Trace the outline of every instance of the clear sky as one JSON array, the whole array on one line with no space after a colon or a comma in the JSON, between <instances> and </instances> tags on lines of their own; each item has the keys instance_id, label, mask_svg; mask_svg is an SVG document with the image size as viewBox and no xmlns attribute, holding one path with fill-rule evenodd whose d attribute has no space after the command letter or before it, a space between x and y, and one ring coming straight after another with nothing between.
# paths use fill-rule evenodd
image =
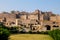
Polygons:
<instances>
[{"instance_id":1,"label":"clear sky","mask_svg":"<svg viewBox=\"0 0 60 40\"><path fill-rule=\"evenodd\" d=\"M51 11L56 14L59 14L60 12L60 0L0 0L0 12L4 11L8 11L8 12L12 10L25 11L26 11L30 12L35 10L38 9L42 11Z\"/></svg>"}]
</instances>

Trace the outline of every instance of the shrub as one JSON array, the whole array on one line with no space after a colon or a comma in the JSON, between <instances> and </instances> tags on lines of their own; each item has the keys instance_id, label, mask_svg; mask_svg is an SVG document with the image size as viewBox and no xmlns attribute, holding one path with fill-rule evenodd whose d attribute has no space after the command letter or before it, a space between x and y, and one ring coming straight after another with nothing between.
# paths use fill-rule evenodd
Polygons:
<instances>
[{"instance_id":1,"label":"shrub","mask_svg":"<svg viewBox=\"0 0 60 40\"><path fill-rule=\"evenodd\" d=\"M10 28L10 32L14 34L17 33L18 33L18 27L14 27L16 26Z\"/></svg>"},{"instance_id":2,"label":"shrub","mask_svg":"<svg viewBox=\"0 0 60 40\"><path fill-rule=\"evenodd\" d=\"M49 31L48 34L55 40L60 40L60 30L56 29L56 30Z\"/></svg>"},{"instance_id":3,"label":"shrub","mask_svg":"<svg viewBox=\"0 0 60 40\"><path fill-rule=\"evenodd\" d=\"M1 28L0 29L0 40L8 40L9 34L10 36L10 33L7 29Z\"/></svg>"}]
</instances>

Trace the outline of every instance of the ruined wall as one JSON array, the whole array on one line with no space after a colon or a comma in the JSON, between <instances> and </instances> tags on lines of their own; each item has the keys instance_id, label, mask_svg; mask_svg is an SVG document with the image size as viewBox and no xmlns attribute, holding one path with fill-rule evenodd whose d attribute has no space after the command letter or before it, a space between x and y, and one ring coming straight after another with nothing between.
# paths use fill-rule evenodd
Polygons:
<instances>
[{"instance_id":1,"label":"ruined wall","mask_svg":"<svg viewBox=\"0 0 60 40\"><path fill-rule=\"evenodd\" d=\"M38 20L38 19L37 15L28 15L28 19L33 20Z\"/></svg>"},{"instance_id":2,"label":"ruined wall","mask_svg":"<svg viewBox=\"0 0 60 40\"><path fill-rule=\"evenodd\" d=\"M4 13L6 14L2 13L0 15L0 21L5 23L5 25L10 26L15 26L13 25L17 26L22 24L25 25L29 25L29 27L32 23L34 26L40 25L42 28L41 29L44 30L45 28L45 31L47 27L45 27L45 25L49 25L51 28L52 29L53 29L53 25L55 25L59 24L58 27L60 24L60 15L58 16L54 15L53 13L53 16L51 12L42 12L38 10L34 10L36 11L30 13L26 12L22 12L12 13ZM46 18L47 17L48 18L49 16L50 20L46 19L47 20L44 20L44 16ZM56 24L53 23L56 22ZM5 21L4 22L4 20L5 20ZM39 30L40 30L40 29L39 29Z\"/></svg>"},{"instance_id":3,"label":"ruined wall","mask_svg":"<svg viewBox=\"0 0 60 40\"><path fill-rule=\"evenodd\" d=\"M53 22L57 20L56 17L57 16L51 16L50 19L50 21L54 21Z\"/></svg>"},{"instance_id":4,"label":"ruined wall","mask_svg":"<svg viewBox=\"0 0 60 40\"><path fill-rule=\"evenodd\" d=\"M26 20L26 15L22 15L21 14L20 19Z\"/></svg>"}]
</instances>

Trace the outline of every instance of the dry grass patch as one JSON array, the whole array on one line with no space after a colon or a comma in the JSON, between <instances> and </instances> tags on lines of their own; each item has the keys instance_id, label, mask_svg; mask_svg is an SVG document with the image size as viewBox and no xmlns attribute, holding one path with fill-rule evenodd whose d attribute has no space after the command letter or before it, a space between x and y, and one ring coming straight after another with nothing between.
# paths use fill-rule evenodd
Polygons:
<instances>
[{"instance_id":1,"label":"dry grass patch","mask_svg":"<svg viewBox=\"0 0 60 40\"><path fill-rule=\"evenodd\" d=\"M13 34L15 35L11 35L9 40L53 40L49 35L37 34Z\"/></svg>"}]
</instances>

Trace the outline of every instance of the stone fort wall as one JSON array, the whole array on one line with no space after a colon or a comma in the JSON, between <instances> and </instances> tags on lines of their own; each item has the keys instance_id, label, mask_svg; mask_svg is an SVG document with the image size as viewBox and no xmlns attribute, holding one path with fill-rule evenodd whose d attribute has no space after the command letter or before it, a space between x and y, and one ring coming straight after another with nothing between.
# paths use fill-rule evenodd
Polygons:
<instances>
[{"instance_id":1,"label":"stone fort wall","mask_svg":"<svg viewBox=\"0 0 60 40\"><path fill-rule=\"evenodd\" d=\"M22 11L22 12L17 11L13 11L10 13L6 12L0 13L0 22L1 22L5 23L3 24L10 27L15 26L22 26L27 27L33 30L36 30L37 31L38 30L42 31L40 30L51 30L57 27L60 27L60 15L53 14L52 12L43 12L39 10L35 10L34 12L29 12L31 13L27 12ZM34 29L34 28L35 28L36 29Z\"/></svg>"}]
</instances>

